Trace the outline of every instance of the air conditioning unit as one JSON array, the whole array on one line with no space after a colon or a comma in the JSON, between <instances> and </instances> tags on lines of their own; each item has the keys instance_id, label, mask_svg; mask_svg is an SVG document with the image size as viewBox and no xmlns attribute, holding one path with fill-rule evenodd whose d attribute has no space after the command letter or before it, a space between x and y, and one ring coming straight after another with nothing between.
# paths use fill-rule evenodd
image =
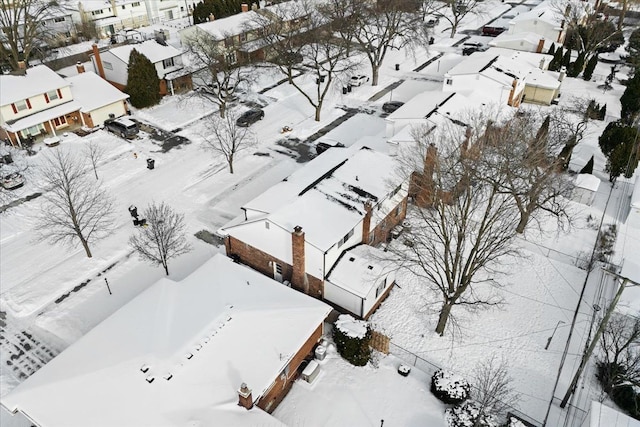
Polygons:
<instances>
[{"instance_id":1,"label":"air conditioning unit","mask_svg":"<svg viewBox=\"0 0 640 427\"><path fill-rule=\"evenodd\" d=\"M314 360L313 360L309 362L309 363L303 371L302 374L302 379L311 384L315 379L318 375L320 371L320 365Z\"/></svg>"}]
</instances>

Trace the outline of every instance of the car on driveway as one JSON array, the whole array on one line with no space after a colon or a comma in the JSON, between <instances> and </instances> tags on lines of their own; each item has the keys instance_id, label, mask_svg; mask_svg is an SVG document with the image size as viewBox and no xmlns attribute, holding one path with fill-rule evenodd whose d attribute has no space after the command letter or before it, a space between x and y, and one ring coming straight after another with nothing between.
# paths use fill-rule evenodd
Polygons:
<instances>
[{"instance_id":1,"label":"car on driveway","mask_svg":"<svg viewBox=\"0 0 640 427\"><path fill-rule=\"evenodd\" d=\"M338 147L342 148L346 146L345 145L339 142L325 141L320 141L322 142L318 142L315 146L316 154L320 154L331 148Z\"/></svg>"},{"instance_id":2,"label":"car on driveway","mask_svg":"<svg viewBox=\"0 0 640 427\"><path fill-rule=\"evenodd\" d=\"M237 126L247 127L256 122L264 118L264 110L255 108L257 109L251 109L241 114L236 121Z\"/></svg>"},{"instance_id":3,"label":"car on driveway","mask_svg":"<svg viewBox=\"0 0 640 427\"><path fill-rule=\"evenodd\" d=\"M439 17L431 17L426 20L425 25L428 28L432 28L439 24L440 20L439 21Z\"/></svg>"},{"instance_id":4,"label":"car on driveway","mask_svg":"<svg viewBox=\"0 0 640 427\"><path fill-rule=\"evenodd\" d=\"M23 176L18 172L13 172L2 177L1 184L4 189L10 190L18 188L24 185L25 180Z\"/></svg>"},{"instance_id":5,"label":"car on driveway","mask_svg":"<svg viewBox=\"0 0 640 427\"><path fill-rule=\"evenodd\" d=\"M382 110L387 113L392 113L404 105L404 102L396 101L391 101L384 103L382 106Z\"/></svg>"},{"instance_id":6,"label":"car on driveway","mask_svg":"<svg viewBox=\"0 0 640 427\"><path fill-rule=\"evenodd\" d=\"M363 75L354 75L356 76L352 76L349 82L350 86L360 86L368 82L371 79L367 76Z\"/></svg>"},{"instance_id":7,"label":"car on driveway","mask_svg":"<svg viewBox=\"0 0 640 427\"><path fill-rule=\"evenodd\" d=\"M116 118L105 120L104 126L107 130L120 136L126 139L131 139L135 137L139 132L139 128L138 123L128 118L120 117L121 118Z\"/></svg>"}]
</instances>

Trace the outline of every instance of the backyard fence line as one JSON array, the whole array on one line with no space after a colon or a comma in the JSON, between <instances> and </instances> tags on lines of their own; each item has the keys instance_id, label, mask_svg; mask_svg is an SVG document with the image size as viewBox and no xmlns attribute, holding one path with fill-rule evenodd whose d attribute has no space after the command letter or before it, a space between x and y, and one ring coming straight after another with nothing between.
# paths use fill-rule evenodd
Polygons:
<instances>
[{"instance_id":1,"label":"backyard fence line","mask_svg":"<svg viewBox=\"0 0 640 427\"><path fill-rule=\"evenodd\" d=\"M431 376L436 371L443 368L435 364L414 353L399 346L391 341L389 341L389 349L391 354L397 357L406 363L423 371ZM507 413L535 427L542 426L542 423L510 405L504 404L508 409ZM476 389L476 387L471 383L472 388Z\"/></svg>"}]
</instances>

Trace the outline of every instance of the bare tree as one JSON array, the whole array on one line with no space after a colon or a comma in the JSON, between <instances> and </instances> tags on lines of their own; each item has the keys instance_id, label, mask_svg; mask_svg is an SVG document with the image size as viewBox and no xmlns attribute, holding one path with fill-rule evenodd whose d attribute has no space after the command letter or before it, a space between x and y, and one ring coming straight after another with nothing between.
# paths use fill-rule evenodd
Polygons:
<instances>
[{"instance_id":1,"label":"bare tree","mask_svg":"<svg viewBox=\"0 0 640 427\"><path fill-rule=\"evenodd\" d=\"M345 39L356 45L357 48L365 54L371 66L372 72L372 86L377 86L379 77L379 70L389 50L394 49L400 49L412 45L426 45L427 35L423 20L415 1L411 0L389 0L374 2L355 2L347 0L332 0L329 17L332 21L337 22L336 29Z\"/></svg>"},{"instance_id":2,"label":"bare tree","mask_svg":"<svg viewBox=\"0 0 640 427\"><path fill-rule=\"evenodd\" d=\"M113 228L112 212L113 212L112 200L99 184L88 179L84 161L61 147L49 152L41 167L42 179L46 191L43 197L44 201L36 225L36 231L41 239L57 243L72 244L79 240L86 253L87 257L92 257L90 244L110 234Z\"/></svg>"},{"instance_id":3,"label":"bare tree","mask_svg":"<svg viewBox=\"0 0 640 427\"><path fill-rule=\"evenodd\" d=\"M640 386L640 318L617 313L611 317L603 332L600 343L600 354L597 359L598 371L598 376L605 392L610 393L615 386L625 383Z\"/></svg>"},{"instance_id":4,"label":"bare tree","mask_svg":"<svg viewBox=\"0 0 640 427\"><path fill-rule=\"evenodd\" d=\"M86 146L85 153L91 164L97 181L99 179L97 171L97 167L99 162L105 157L105 150L103 146L99 145L96 141L92 139Z\"/></svg>"},{"instance_id":5,"label":"bare tree","mask_svg":"<svg viewBox=\"0 0 640 427\"><path fill-rule=\"evenodd\" d=\"M482 0L426 0L423 5L423 14L430 14L440 19L446 20L450 25L450 38L454 37L462 20L467 16L480 15L484 14Z\"/></svg>"},{"instance_id":6,"label":"bare tree","mask_svg":"<svg viewBox=\"0 0 640 427\"><path fill-rule=\"evenodd\" d=\"M200 70L194 74L194 94L204 97L218 105L220 117L224 118L228 104L239 90L250 82L251 68L244 66L247 62L241 61L237 57L235 43L228 44L213 35L197 28L194 34L186 40L186 46L189 54L193 59L194 67ZM226 35L226 39L232 38Z\"/></svg>"},{"instance_id":7,"label":"bare tree","mask_svg":"<svg viewBox=\"0 0 640 427\"><path fill-rule=\"evenodd\" d=\"M156 265L162 265L165 271L166 275L169 275L168 264L168 260L189 252L192 248L185 236L184 229L185 231L184 215L176 213L170 206L163 202L158 205L153 203L144 211L143 215L146 220L146 225L139 228L137 232L129 238L129 243L131 247L139 253L140 257Z\"/></svg>"},{"instance_id":8,"label":"bare tree","mask_svg":"<svg viewBox=\"0 0 640 427\"><path fill-rule=\"evenodd\" d=\"M503 358L498 360L494 355L492 357L481 362L475 367L475 377L471 393L471 398L474 402L478 411L473 427L480 427L489 424L482 422L486 420L506 418L506 413L518 403L520 396L515 390L512 385L513 379L509 374L509 367L508 362Z\"/></svg>"},{"instance_id":9,"label":"bare tree","mask_svg":"<svg viewBox=\"0 0 640 427\"><path fill-rule=\"evenodd\" d=\"M523 233L532 219L537 219L536 213L545 212L556 217L559 229L572 222L567 199L573 186L561 172L561 161L556 158L556 154L560 149L562 142L549 138L550 116L546 117L538 128L539 121L537 115L530 113L510 118L499 124L490 123L485 132L481 147L482 155L478 157L484 172L480 177L497 186L499 191L512 197L520 215L520 219L516 228L517 233Z\"/></svg>"},{"instance_id":10,"label":"bare tree","mask_svg":"<svg viewBox=\"0 0 640 427\"><path fill-rule=\"evenodd\" d=\"M579 144L586 135L589 122L589 106L590 100L585 97L574 96L568 102L552 110L549 131L549 138L555 141L565 143L558 155L558 158L561 162L562 169L566 170L569 165L574 148Z\"/></svg>"},{"instance_id":11,"label":"bare tree","mask_svg":"<svg viewBox=\"0 0 640 427\"><path fill-rule=\"evenodd\" d=\"M4 58L14 70L20 69L19 62L29 60L35 52L44 47L54 35L42 22L51 17L54 12L62 10L55 0L13 0L11 1L0 1L0 47L0 57Z\"/></svg>"},{"instance_id":12,"label":"bare tree","mask_svg":"<svg viewBox=\"0 0 640 427\"><path fill-rule=\"evenodd\" d=\"M205 129L206 133L202 135L206 145L206 148L216 153L222 154L228 164L230 173L234 174L233 163L237 153L254 146L256 142L254 134L245 127L239 126L236 122L238 115L231 113L222 118L215 116L209 116L206 122Z\"/></svg>"},{"instance_id":13,"label":"bare tree","mask_svg":"<svg viewBox=\"0 0 640 427\"><path fill-rule=\"evenodd\" d=\"M501 300L480 284L485 283L498 284L492 279L500 261L519 252L512 244L515 237L519 216L510 196L502 193L499 186L481 178L482 173L472 148L484 130L467 128L457 121L448 126L444 123L433 131L425 128L415 133L416 147L400 153L405 175L413 172L411 194L417 206L410 215L415 224L405 239L406 247L395 246L389 249L400 266L426 282L439 298L441 304L439 317L435 330L438 334L443 335L454 306L463 306L469 309L477 309L499 304ZM416 164L416 159L423 159L423 165Z\"/></svg>"}]
</instances>

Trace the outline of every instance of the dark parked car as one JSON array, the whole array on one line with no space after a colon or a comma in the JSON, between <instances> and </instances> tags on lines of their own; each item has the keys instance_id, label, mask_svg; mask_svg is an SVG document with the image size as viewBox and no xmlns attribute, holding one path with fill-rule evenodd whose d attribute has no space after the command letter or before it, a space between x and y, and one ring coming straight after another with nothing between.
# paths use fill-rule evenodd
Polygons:
<instances>
[{"instance_id":1,"label":"dark parked car","mask_svg":"<svg viewBox=\"0 0 640 427\"><path fill-rule=\"evenodd\" d=\"M130 139L135 137L139 133L139 128L137 122L127 118L122 117L118 118L105 120L104 124L105 128L109 131L118 135L124 138Z\"/></svg>"},{"instance_id":2,"label":"dark parked car","mask_svg":"<svg viewBox=\"0 0 640 427\"><path fill-rule=\"evenodd\" d=\"M392 113L398 109L403 105L404 105L404 102L396 101L390 101L385 103L384 103L382 107L382 110L387 113Z\"/></svg>"},{"instance_id":3,"label":"dark parked car","mask_svg":"<svg viewBox=\"0 0 640 427\"><path fill-rule=\"evenodd\" d=\"M328 142L318 142L315 147L317 155L318 154L320 154L324 152L330 148L339 147L345 147L343 143L338 142L334 143Z\"/></svg>"},{"instance_id":4,"label":"dark parked car","mask_svg":"<svg viewBox=\"0 0 640 427\"><path fill-rule=\"evenodd\" d=\"M264 111L261 109L252 109L245 112L239 116L236 122L237 125L243 127L247 127L256 122L264 118Z\"/></svg>"}]
</instances>

